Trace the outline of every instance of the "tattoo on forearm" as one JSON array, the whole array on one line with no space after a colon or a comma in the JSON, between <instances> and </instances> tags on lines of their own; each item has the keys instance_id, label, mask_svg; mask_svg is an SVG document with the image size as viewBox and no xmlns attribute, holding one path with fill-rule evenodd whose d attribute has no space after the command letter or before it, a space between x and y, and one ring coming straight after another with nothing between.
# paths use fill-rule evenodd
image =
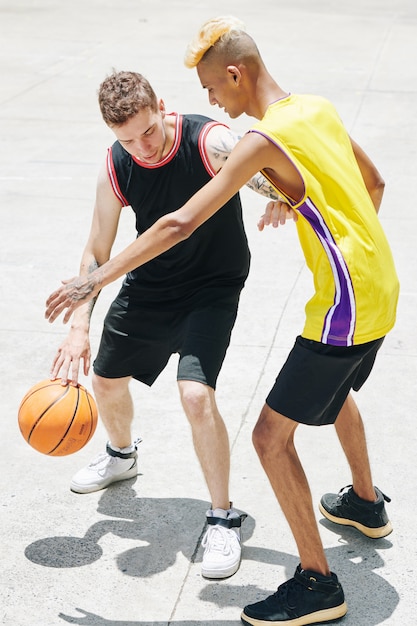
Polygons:
<instances>
[{"instance_id":1,"label":"tattoo on forearm","mask_svg":"<svg viewBox=\"0 0 417 626\"><path fill-rule=\"evenodd\" d=\"M248 181L247 185L249 188L274 201L281 199L283 199L265 177L260 173L255 175Z\"/></svg>"},{"instance_id":2,"label":"tattoo on forearm","mask_svg":"<svg viewBox=\"0 0 417 626\"><path fill-rule=\"evenodd\" d=\"M91 277L85 285L81 286L81 284L76 285L77 292L70 295L72 300L77 301L83 300L86 297L91 293L100 281L97 280L97 277L93 278ZM90 274L96 271L100 266L95 258L88 267L88 273L86 277L83 277L88 279ZM99 294L98 294L90 300L88 304L88 315L90 319L92 313Z\"/></svg>"}]
</instances>

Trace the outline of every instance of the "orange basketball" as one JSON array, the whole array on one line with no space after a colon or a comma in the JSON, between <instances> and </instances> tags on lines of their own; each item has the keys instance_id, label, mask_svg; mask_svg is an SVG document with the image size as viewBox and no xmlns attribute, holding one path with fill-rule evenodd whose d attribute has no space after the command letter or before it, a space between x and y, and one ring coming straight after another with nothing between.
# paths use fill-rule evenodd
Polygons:
<instances>
[{"instance_id":1,"label":"orange basketball","mask_svg":"<svg viewBox=\"0 0 417 626\"><path fill-rule=\"evenodd\" d=\"M77 452L90 440L95 431L97 424L97 408L93 397L82 384L75 387L70 385L62 386L60 378L56 380L44 380L36 384L26 393L21 402L18 413L18 420L20 431L27 442L35 449L44 454L52 456L64 456Z\"/></svg>"}]
</instances>

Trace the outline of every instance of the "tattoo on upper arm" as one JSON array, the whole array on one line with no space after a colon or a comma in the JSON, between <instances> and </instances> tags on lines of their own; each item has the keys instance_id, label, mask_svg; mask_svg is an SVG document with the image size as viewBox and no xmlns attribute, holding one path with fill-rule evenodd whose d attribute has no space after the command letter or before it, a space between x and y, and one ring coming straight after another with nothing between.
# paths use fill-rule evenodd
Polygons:
<instances>
[{"instance_id":1,"label":"tattoo on upper arm","mask_svg":"<svg viewBox=\"0 0 417 626\"><path fill-rule=\"evenodd\" d=\"M217 165L219 170L229 156L232 150L236 145L242 136L233 132L229 129L222 127L222 132L212 137L212 141L207 143L207 150L210 156L211 161ZM251 189L271 200L275 201L280 200L285 201L267 179L259 172L252 177L246 184Z\"/></svg>"},{"instance_id":2,"label":"tattoo on upper arm","mask_svg":"<svg viewBox=\"0 0 417 626\"><path fill-rule=\"evenodd\" d=\"M232 150L241 138L242 137L229 130L222 127L222 133L215 136L211 142L207 142L207 150L212 160L221 165L226 161Z\"/></svg>"}]
</instances>

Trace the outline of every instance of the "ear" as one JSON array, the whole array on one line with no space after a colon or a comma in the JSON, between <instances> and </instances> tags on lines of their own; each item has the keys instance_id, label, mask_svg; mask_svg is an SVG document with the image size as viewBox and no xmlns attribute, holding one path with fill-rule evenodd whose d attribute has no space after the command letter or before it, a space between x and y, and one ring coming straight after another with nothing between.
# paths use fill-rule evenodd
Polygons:
<instances>
[{"instance_id":1,"label":"ear","mask_svg":"<svg viewBox=\"0 0 417 626\"><path fill-rule=\"evenodd\" d=\"M162 117L165 117L166 111L165 105L163 100L161 99L160 98L158 105L159 110L161 113Z\"/></svg>"},{"instance_id":2,"label":"ear","mask_svg":"<svg viewBox=\"0 0 417 626\"><path fill-rule=\"evenodd\" d=\"M227 72L237 87L240 83L242 78L242 76L240 69L237 66L233 65L229 65L227 68Z\"/></svg>"}]
</instances>

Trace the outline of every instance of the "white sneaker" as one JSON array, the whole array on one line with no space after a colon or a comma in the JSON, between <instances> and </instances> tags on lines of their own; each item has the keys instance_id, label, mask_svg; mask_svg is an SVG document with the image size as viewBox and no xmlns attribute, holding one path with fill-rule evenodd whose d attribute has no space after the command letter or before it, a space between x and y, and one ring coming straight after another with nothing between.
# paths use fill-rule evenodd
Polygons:
<instances>
[{"instance_id":1,"label":"white sneaker","mask_svg":"<svg viewBox=\"0 0 417 626\"><path fill-rule=\"evenodd\" d=\"M106 452L99 455L87 466L75 474L71 482L70 487L71 491L78 493L91 493L105 488L115 482L132 478L137 475L137 458L136 445L133 452L125 453L114 452L107 443Z\"/></svg>"},{"instance_id":2,"label":"white sneaker","mask_svg":"<svg viewBox=\"0 0 417 626\"><path fill-rule=\"evenodd\" d=\"M216 509L207 511L207 519L208 527L202 541L202 545L204 550L202 565L202 575L207 578L218 579L226 578L233 575L238 570L241 559L241 534L240 529L242 521L247 517L245 514L240 515L235 511L231 510L227 511L220 509Z\"/></svg>"}]
</instances>

